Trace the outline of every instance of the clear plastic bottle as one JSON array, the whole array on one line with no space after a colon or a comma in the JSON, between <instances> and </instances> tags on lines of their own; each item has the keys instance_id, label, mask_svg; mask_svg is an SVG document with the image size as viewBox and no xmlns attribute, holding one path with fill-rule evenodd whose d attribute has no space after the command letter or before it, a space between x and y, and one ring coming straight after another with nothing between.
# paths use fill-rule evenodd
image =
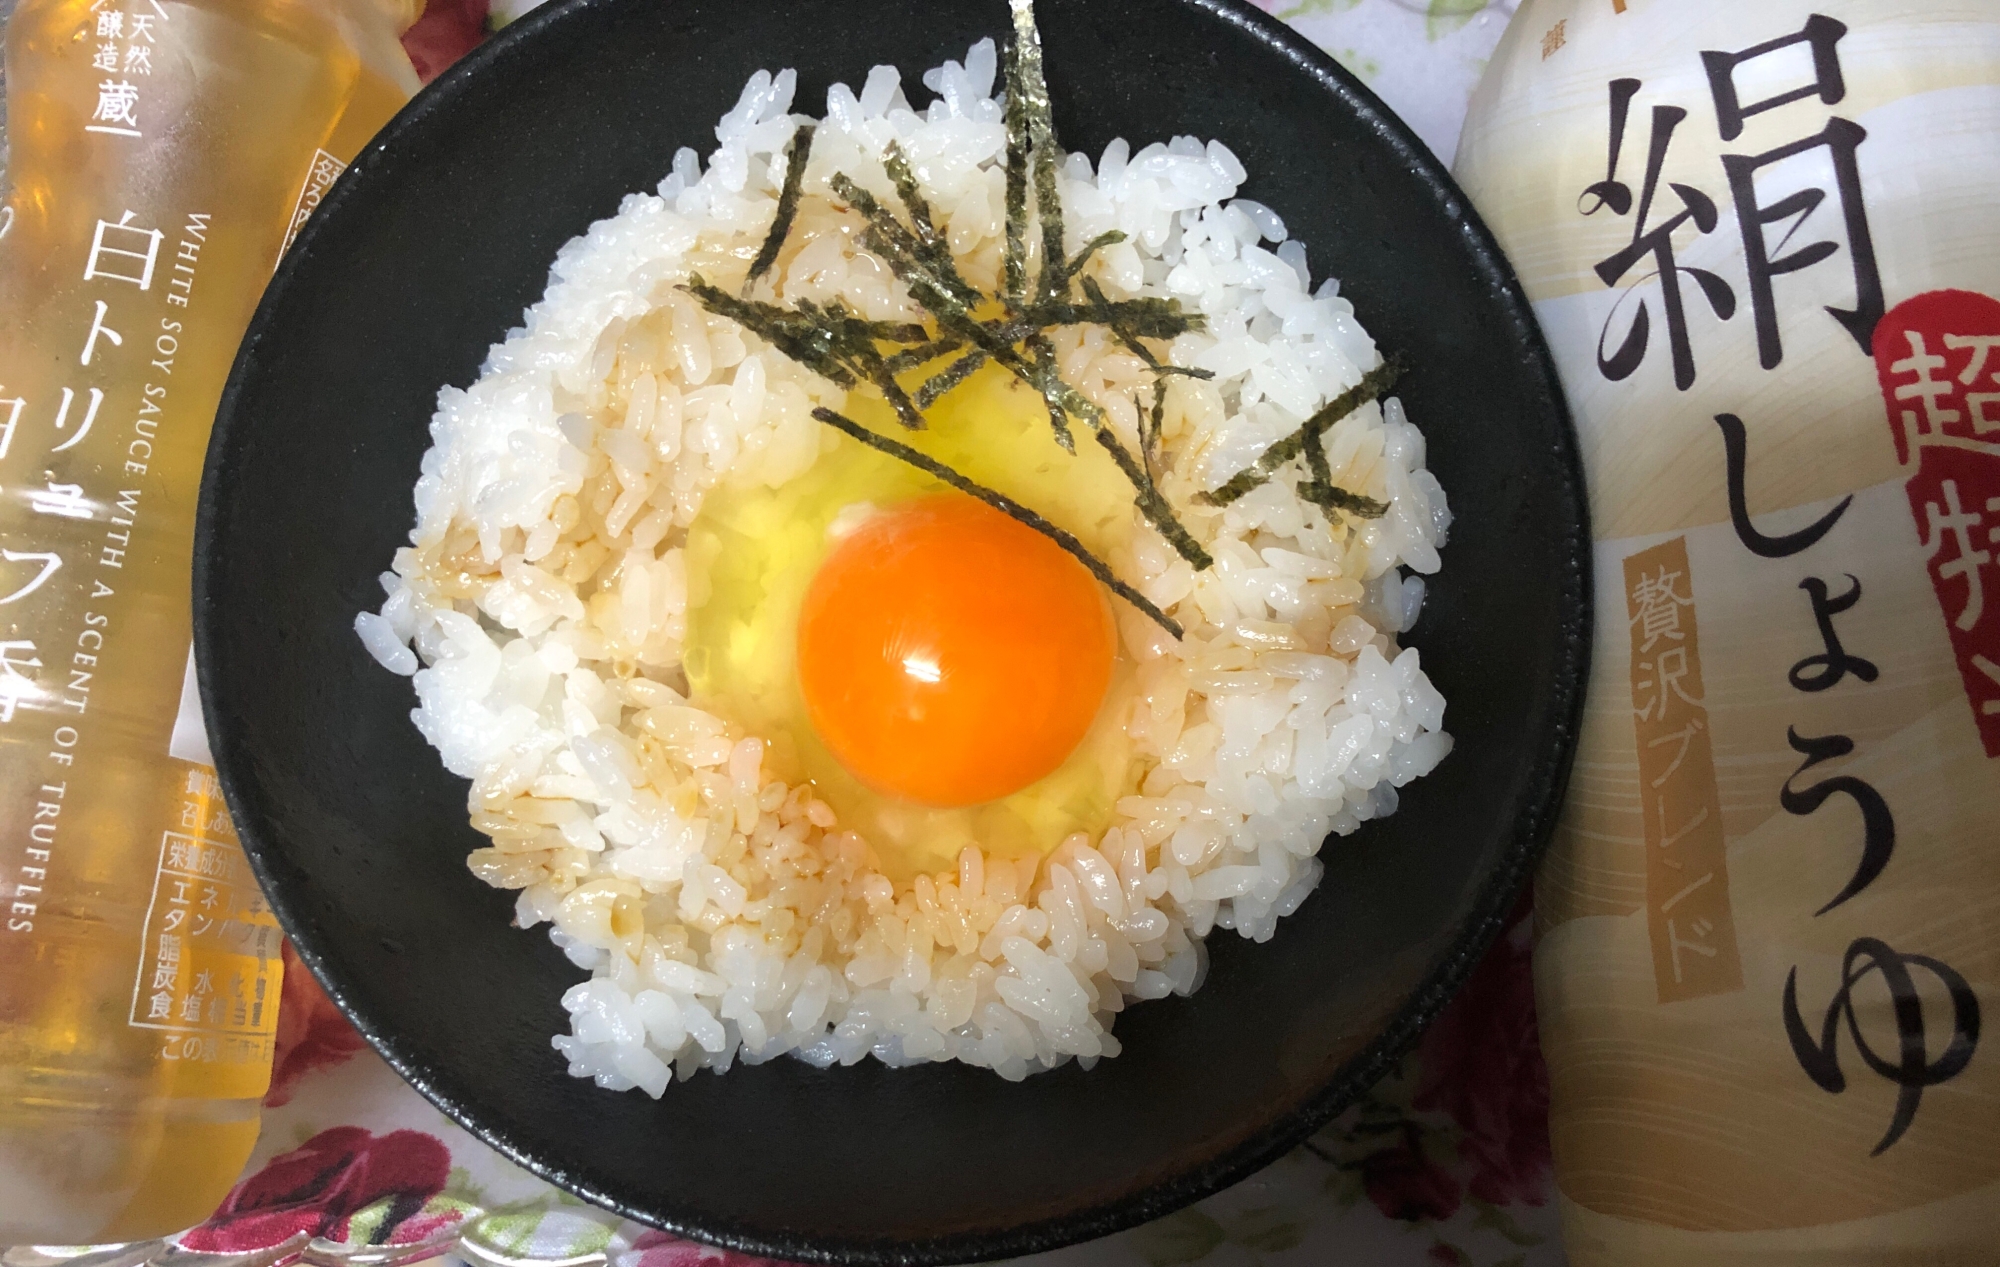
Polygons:
<instances>
[{"instance_id":1,"label":"clear plastic bottle","mask_svg":"<svg viewBox=\"0 0 2000 1267\"><path fill-rule=\"evenodd\" d=\"M255 1143L279 992L278 930L242 857L213 777L192 680L188 583L197 487L214 410L244 327L281 252L340 169L417 87L397 39L421 0L21 0L7 28L5 81L11 188L0 212L0 1244L125 1241L171 1233L203 1218L227 1191Z\"/></svg>"}]
</instances>

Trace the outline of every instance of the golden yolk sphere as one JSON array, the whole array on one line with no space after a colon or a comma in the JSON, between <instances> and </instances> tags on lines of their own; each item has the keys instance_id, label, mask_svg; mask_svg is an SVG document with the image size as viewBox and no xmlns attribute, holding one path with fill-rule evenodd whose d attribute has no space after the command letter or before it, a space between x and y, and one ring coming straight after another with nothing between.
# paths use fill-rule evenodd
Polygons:
<instances>
[{"instance_id":1,"label":"golden yolk sphere","mask_svg":"<svg viewBox=\"0 0 2000 1267\"><path fill-rule=\"evenodd\" d=\"M882 793L933 806L963 806L994 800L1027 786L1056 769L1090 730L1110 680L1117 638L1112 615L1097 582L1079 562L1046 537L971 497L955 493L926 497L879 512L838 543L818 569L805 597L798 629L798 672L806 708L821 742L858 778Z\"/></svg>"}]
</instances>

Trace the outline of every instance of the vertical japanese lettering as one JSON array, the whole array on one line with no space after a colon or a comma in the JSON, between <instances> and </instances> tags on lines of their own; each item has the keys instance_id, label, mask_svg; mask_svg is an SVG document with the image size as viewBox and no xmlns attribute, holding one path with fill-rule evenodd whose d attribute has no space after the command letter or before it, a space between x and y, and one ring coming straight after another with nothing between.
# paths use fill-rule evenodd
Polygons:
<instances>
[{"instance_id":1,"label":"vertical japanese lettering","mask_svg":"<svg viewBox=\"0 0 2000 1267\"><path fill-rule=\"evenodd\" d=\"M218 1036L233 1044L251 1044L231 1059L249 1060L269 1040L278 972L276 923L251 877L243 873L240 856L218 841L234 841L225 814L209 825L202 802L213 793L213 778L189 778L183 816L216 828L216 838L172 832L164 834L129 1017L135 1027L191 1033L186 1041L170 1040L164 1053L168 1059L214 1061Z\"/></svg>"},{"instance_id":2,"label":"vertical japanese lettering","mask_svg":"<svg viewBox=\"0 0 2000 1267\"><path fill-rule=\"evenodd\" d=\"M1645 175L1629 245L1595 265L1595 272L1606 287L1618 285L1642 261L1650 262L1658 279L1676 387L1685 391L1695 382L1696 372L1681 279L1692 278L1717 318L1728 321L1736 310L1735 293L1723 279L1711 271L1680 265L1672 236L1690 222L1702 235L1715 230L1719 215L1714 201L1694 186L1670 181L1669 186L1681 209L1649 226L1672 136L1688 114L1678 106L1656 106L1653 111ZM1644 361L1650 343L1652 319L1644 297L1635 301L1629 325L1615 352L1606 352L1614 310L1599 335L1597 357L1600 373L1610 382L1628 379ZM1584 215L1608 205L1620 217L1630 202L1630 191L1616 180L1616 164L1631 94L1618 95L1626 84L1636 91L1637 80L1614 83L1612 158L1606 181L1589 187L1584 195L1598 200Z\"/></svg>"},{"instance_id":3,"label":"vertical japanese lettering","mask_svg":"<svg viewBox=\"0 0 2000 1267\"><path fill-rule=\"evenodd\" d=\"M26 405L25 398L17 397L9 399L0 399L0 410L4 410L4 421L0 421L0 460L4 460L8 454L23 410Z\"/></svg>"},{"instance_id":4,"label":"vertical japanese lettering","mask_svg":"<svg viewBox=\"0 0 2000 1267\"><path fill-rule=\"evenodd\" d=\"M280 252L280 258L288 251L301 228L346 166L341 160L323 150L317 150L295 204Z\"/></svg>"},{"instance_id":5,"label":"vertical japanese lettering","mask_svg":"<svg viewBox=\"0 0 2000 1267\"><path fill-rule=\"evenodd\" d=\"M1859 125L1836 117L1818 134L1754 156L1725 155L1722 161L1737 211L1745 248L1746 266L1761 365L1768 370L1781 364L1783 356L1774 283L1779 276L1799 272L1834 256L1841 249L1834 241L1820 240L1783 254L1786 245L1828 196L1824 189L1803 189L1763 206L1755 180L1759 170L1821 148L1831 157L1855 286L1855 305L1851 310L1828 306L1825 311L1844 327L1865 355L1871 350L1873 332L1884 311L1885 300L1861 188L1857 152L1868 133ZM1791 222L1774 253L1766 233L1767 226Z\"/></svg>"},{"instance_id":6,"label":"vertical japanese lettering","mask_svg":"<svg viewBox=\"0 0 2000 1267\"><path fill-rule=\"evenodd\" d=\"M2000 386L2000 369L1988 374L1988 358L1996 347L2000 347L2000 336L1946 334L1943 339L1947 349L1968 352L1964 367L1957 376L1958 384L1967 388L1977 385ZM2000 407L2000 392L1977 392L1968 390L1964 397L1974 436L1983 436L2000 431L2000 416L1990 412Z\"/></svg>"},{"instance_id":7,"label":"vertical japanese lettering","mask_svg":"<svg viewBox=\"0 0 2000 1267\"><path fill-rule=\"evenodd\" d=\"M139 89L128 80L115 80L107 78L99 84L97 104L92 116L94 123L85 126L86 131L135 137L142 136L136 111L139 95Z\"/></svg>"},{"instance_id":8,"label":"vertical japanese lettering","mask_svg":"<svg viewBox=\"0 0 2000 1267\"><path fill-rule=\"evenodd\" d=\"M1609 83L1610 125L1606 179L1586 187L1578 202L1579 213L1588 217L1607 206L1621 218L1631 210L1633 196L1630 188L1618 179L1618 169L1632 101L1642 86L1642 81L1634 78L1620 78ZM1595 200L1586 206L1585 199Z\"/></svg>"},{"instance_id":9,"label":"vertical japanese lettering","mask_svg":"<svg viewBox=\"0 0 2000 1267\"><path fill-rule=\"evenodd\" d=\"M1898 1086L1898 1098L1887 1131L1870 1154L1877 1157L1900 1140L1913 1122L1924 1090L1957 1076L1969 1064L1980 1038L1981 1014L1977 999L1965 977L1934 957L1900 954L1878 939L1863 937L1851 942L1844 956L1840 986L1826 1008L1817 1039L1807 1027L1799 1009L1796 967L1788 975L1781 1007L1788 1040L1800 1065L1817 1086L1831 1094L1843 1093L1848 1083L1839 1061L1840 1031L1843 1019L1853 1048L1868 1070ZM1855 1010L1854 990L1866 977L1879 973L1890 995L1897 1040L1896 1059L1887 1059L1871 1047ZM1951 1008L1949 1036L1935 1058L1931 1057L1923 996L1916 986L1913 967L1927 972L1943 986Z\"/></svg>"},{"instance_id":10,"label":"vertical japanese lettering","mask_svg":"<svg viewBox=\"0 0 2000 1267\"><path fill-rule=\"evenodd\" d=\"M81 485L57 483L52 475L45 473L46 485L43 490L32 490L27 494L31 511L36 514L86 520L94 518L93 505L85 495Z\"/></svg>"},{"instance_id":11,"label":"vertical japanese lettering","mask_svg":"<svg viewBox=\"0 0 2000 1267\"><path fill-rule=\"evenodd\" d=\"M1799 33L1773 39L1736 53L1704 52L1701 57L1715 104L1719 131L1724 142L1740 138L1748 117L1816 95L1824 105L1834 105L1845 99L1845 83L1837 51L1838 42L1849 28L1833 18L1814 14ZM1802 44L1809 47L1815 75L1811 82L1747 104L1741 101L1734 75L1739 66Z\"/></svg>"},{"instance_id":12,"label":"vertical japanese lettering","mask_svg":"<svg viewBox=\"0 0 2000 1267\"><path fill-rule=\"evenodd\" d=\"M1728 154L1721 159L1738 215L1761 366L1772 370L1783 358L1774 279L1807 269L1839 253L1838 243L1818 240L1786 253L1786 247L1829 196L1825 189L1808 187L1764 205L1756 182L1759 171L1823 149L1832 165L1856 296L1853 309L1826 308L1867 355L1874 329L1884 312L1884 297L1859 175L1858 150L1868 133L1852 120L1831 117L1817 133L1756 155ZM1702 55L1722 141L1737 141L1750 117L1813 97L1829 107L1845 100L1846 90L1837 47L1848 28L1832 18L1813 14L1800 31L1735 53L1706 51ZM1810 51L1814 74L1808 82L1750 102L1743 101L1736 77L1740 68L1802 45ZM1788 225L1776 247L1771 246L1766 230L1772 225Z\"/></svg>"},{"instance_id":13,"label":"vertical japanese lettering","mask_svg":"<svg viewBox=\"0 0 2000 1267\"><path fill-rule=\"evenodd\" d=\"M1625 559L1624 573L1631 642L1631 686L1646 856L1646 905L1656 987L1661 1003L1741 990L1742 974L1729 891L1726 852L1701 673L1698 623L1684 538L1675 538Z\"/></svg>"},{"instance_id":14,"label":"vertical japanese lettering","mask_svg":"<svg viewBox=\"0 0 2000 1267\"><path fill-rule=\"evenodd\" d=\"M62 561L55 552L17 552L0 548L0 563L11 565L27 564L35 575L11 592L0 597L0 606L8 605L30 596L44 585L62 566ZM22 570L15 567L4 571L11 578L17 578Z\"/></svg>"},{"instance_id":15,"label":"vertical japanese lettering","mask_svg":"<svg viewBox=\"0 0 2000 1267\"><path fill-rule=\"evenodd\" d=\"M1969 631L1979 624L1984 614L1983 571L1994 560L1992 551L1983 547L2000 541L2000 527L1988 527L1977 504L1970 511L1962 504L1958 481L1948 478L1940 481L1941 503L1925 500L1924 513L1926 518L1924 548L1925 558L1933 563L1936 576L1958 591L1957 613L1950 622L1961 631ZM2000 498L1987 498L1983 510L2000 512Z\"/></svg>"},{"instance_id":16,"label":"vertical japanese lettering","mask_svg":"<svg viewBox=\"0 0 2000 1267\"><path fill-rule=\"evenodd\" d=\"M89 401L83 417L76 430L66 440L50 449L51 453L61 453L78 445L86 438L93 426L104 397L103 390L93 387L89 389ZM63 387L61 400L54 426L59 433L68 427L70 409L75 395L71 388ZM0 446L0 456L4 456L4 446Z\"/></svg>"},{"instance_id":17,"label":"vertical japanese lettering","mask_svg":"<svg viewBox=\"0 0 2000 1267\"><path fill-rule=\"evenodd\" d=\"M143 229L131 224L136 213L128 209L117 222L97 221L82 280L107 279L122 281L135 286L142 292L149 290L164 232L157 229Z\"/></svg>"},{"instance_id":18,"label":"vertical japanese lettering","mask_svg":"<svg viewBox=\"0 0 2000 1267\"><path fill-rule=\"evenodd\" d=\"M1718 414L1715 420L1722 433L1725 447L1727 494L1732 524L1739 541L1749 550L1760 557L1774 559L1792 556L1811 548L1835 526L1853 501L1851 494L1813 523L1788 534L1768 536L1757 529L1749 516L1746 485L1747 469L1747 432L1742 420L1733 414Z\"/></svg>"},{"instance_id":19,"label":"vertical japanese lettering","mask_svg":"<svg viewBox=\"0 0 2000 1267\"><path fill-rule=\"evenodd\" d=\"M123 336L103 323L109 307L104 300L97 300L91 327L79 358L80 364L87 367L92 363L99 337L107 338L113 346L122 346Z\"/></svg>"},{"instance_id":20,"label":"vertical japanese lettering","mask_svg":"<svg viewBox=\"0 0 2000 1267\"><path fill-rule=\"evenodd\" d=\"M1842 595L1832 596L1825 581L1817 577L1809 577L1799 583L1809 596L1815 621L1824 649L1822 653L1803 658L1791 668L1787 678L1794 688L1808 693L1831 689L1851 674L1865 682L1877 681L1879 670L1872 661L1846 653L1834 624L1834 617L1854 607L1861 597L1862 589L1859 579L1848 573L1849 587Z\"/></svg>"},{"instance_id":21,"label":"vertical japanese lettering","mask_svg":"<svg viewBox=\"0 0 2000 1267\"><path fill-rule=\"evenodd\" d=\"M1901 304L1884 317L1876 342L1876 364L1889 426L1906 476L1905 488L1938 609L1960 670L1960 678L1987 757L2000 757L2000 602L1987 603L1988 580L2000 585L2000 355L2000 301L1972 292L1945 290L1920 295Z\"/></svg>"},{"instance_id":22,"label":"vertical japanese lettering","mask_svg":"<svg viewBox=\"0 0 2000 1267\"><path fill-rule=\"evenodd\" d=\"M1863 830L1861 857L1845 888L1813 914L1820 916L1838 907L1870 885L1888 865L1895 849L1896 831L1893 816L1884 798L1871 785L1852 775L1838 775L1799 790L1792 785L1802 775L1825 762L1849 755L1855 750L1851 737L1836 734L1820 737L1801 737L1795 728L1788 728L1788 743L1807 759L1780 789L1780 806L1788 813L1799 816L1814 815L1833 795L1848 795L1861 813Z\"/></svg>"},{"instance_id":23,"label":"vertical japanese lettering","mask_svg":"<svg viewBox=\"0 0 2000 1267\"><path fill-rule=\"evenodd\" d=\"M36 644L31 640L0 640L0 724L11 723L20 704L41 694L35 678L24 670L42 668L42 663L36 656Z\"/></svg>"}]
</instances>

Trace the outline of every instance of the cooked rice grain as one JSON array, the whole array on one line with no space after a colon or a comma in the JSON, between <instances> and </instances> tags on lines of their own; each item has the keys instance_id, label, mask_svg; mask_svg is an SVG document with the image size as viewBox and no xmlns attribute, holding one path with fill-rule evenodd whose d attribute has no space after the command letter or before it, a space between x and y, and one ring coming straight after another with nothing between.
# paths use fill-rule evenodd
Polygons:
<instances>
[{"instance_id":1,"label":"cooked rice grain","mask_svg":"<svg viewBox=\"0 0 2000 1267\"><path fill-rule=\"evenodd\" d=\"M719 126L706 168L684 148L655 194L637 194L558 253L548 290L466 390L443 389L415 497L419 522L356 633L383 667L415 678L415 722L451 771L469 779L472 822L492 839L469 863L489 884L518 890L518 924L541 925L589 977L564 994L572 1032L552 1039L577 1075L659 1096L671 1077L792 1053L817 1065L959 1059L1016 1079L1075 1057L1086 1064L1119 1051L1111 1020L1129 1001L1193 992L1205 973L1202 939L1216 926L1264 941L1321 880L1320 843L1396 808L1397 790L1445 757L1444 700L1396 637L1415 621L1431 573L1450 518L1443 492L1424 468L1424 440L1393 399L1346 418L1325 441L1335 482L1391 507L1382 520L1332 522L1277 481L1218 511L1192 504L1381 361L1334 282L1310 291L1305 252L1272 209L1234 196L1246 173L1225 145L1192 138L1065 159L1060 180L1071 250L1114 227L1129 239L1100 252L1088 270L1111 296L1170 295L1207 316L1207 329L1173 341L1170 361L1214 371L1213 381L1176 380L1165 421L1165 491L1217 563L1198 575L1143 523L1114 568L1188 628L1182 643L1125 609L1120 630L1142 683L1127 729L1148 771L1098 838L1075 834L1036 866L965 850L955 871L896 886L810 789L769 779L761 740L689 704L679 663L691 597L682 546L707 493L726 480L780 484L810 467L827 441L810 411L843 395L675 288L692 274L738 283L772 219L796 117L790 70L755 75ZM893 137L910 156L967 277L991 288L1001 268L1004 133L991 40L923 77L938 100L915 111L890 67L829 91L795 228L770 279L782 301L838 298L871 319L920 317L896 278L852 248L826 186L838 170L889 196L878 155ZM1062 372L1109 412L1131 441L1146 367L1098 329L1080 326L1058 339Z\"/></svg>"}]
</instances>

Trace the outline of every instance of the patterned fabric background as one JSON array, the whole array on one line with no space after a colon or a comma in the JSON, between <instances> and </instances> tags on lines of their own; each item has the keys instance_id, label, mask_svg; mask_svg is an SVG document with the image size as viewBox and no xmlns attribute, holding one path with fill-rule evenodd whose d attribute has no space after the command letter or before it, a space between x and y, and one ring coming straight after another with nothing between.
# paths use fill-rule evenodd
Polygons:
<instances>
[{"instance_id":1,"label":"patterned fabric background","mask_svg":"<svg viewBox=\"0 0 2000 1267\"><path fill-rule=\"evenodd\" d=\"M1130 1233L1017 1262L1038 1267L1167 1267L1193 1263L1274 1267L1429 1264L1439 1267L1554 1267L1562 1262L1551 1203L1546 1076L1535 1036L1526 907L1413 1053L1365 1099L1288 1157L1229 1191ZM262 1257L302 1233L355 1253L402 1247L548 1261L602 1253L618 1267L761 1267L763 1261L688 1244L599 1212L515 1167L458 1128L408 1087L373 1054L295 962L288 961L277 1064L260 1146L243 1179L211 1221L178 1239L185 1249Z\"/></svg>"}]
</instances>

